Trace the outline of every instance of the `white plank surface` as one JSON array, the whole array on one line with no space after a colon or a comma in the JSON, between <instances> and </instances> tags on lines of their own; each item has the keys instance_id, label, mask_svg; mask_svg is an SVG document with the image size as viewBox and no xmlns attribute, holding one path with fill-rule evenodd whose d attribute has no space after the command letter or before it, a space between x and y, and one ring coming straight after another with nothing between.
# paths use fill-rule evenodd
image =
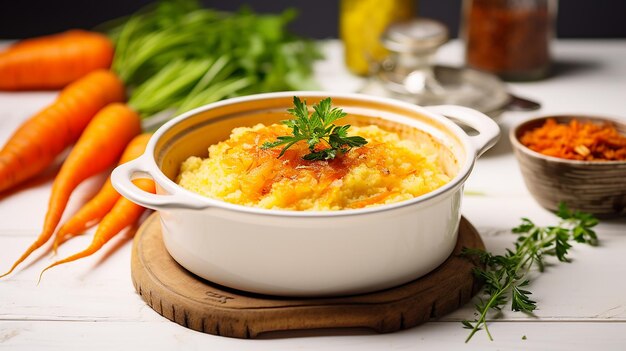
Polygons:
<instances>
[{"instance_id":1,"label":"white plank surface","mask_svg":"<svg viewBox=\"0 0 626 351\"><path fill-rule=\"evenodd\" d=\"M147 307L133 290L129 267L130 247L129 237L120 237L95 256L48 271L40 285L36 284L39 272L54 259L49 252L38 252L11 276L0 281L0 349L20 349L24 350L82 348L101 350L139 348L143 349L292 350L466 349L471 350L585 350L593 347L605 350L625 350L626 345L626 265L623 261L626 250L626 219L604 221L597 230L602 242L599 247L574 246L571 264L557 264L534 278L532 289L540 307L534 316L506 312L489 325L496 341L491 342L480 332L467 346L463 342L467 332L457 321L473 317L471 304L436 321L402 332L385 335L377 335L362 331L334 331L272 334L258 340L236 340L198 333L169 322ZM507 139L508 129L527 118L541 114L564 113L582 113L610 115L626 119L626 40L607 41L559 41L555 47L556 62L562 62L561 74L541 82L510 84L511 92L541 101L544 107L532 113L506 113L497 119L503 130L503 137L495 148L480 159L465 188L472 194L464 197L463 213L481 232L488 248L497 252L511 246L515 238L508 230L518 224L520 217L529 217L541 224L554 224L555 217L535 203L526 190ZM19 192L0 198L0 270L5 271L19 254L37 235L46 209L51 177L42 177ZM20 122L54 99L55 93L0 93L0 142L4 142ZM326 44L327 59L315 67L325 90L348 92L357 90L363 81L350 75L341 66L341 46L335 41ZM445 46L439 54L439 62L459 65L462 61L461 45L454 42ZM72 213L104 178L100 177L82 185L71 201L68 213ZM91 238L87 234L69 242L61 248L58 258L86 247Z\"/></svg>"},{"instance_id":2,"label":"white plank surface","mask_svg":"<svg viewBox=\"0 0 626 351\"><path fill-rule=\"evenodd\" d=\"M491 342L483 335L478 335L467 344L462 343L466 336L466 330L459 327L458 323L432 322L412 329L389 334L378 335L362 331L319 331L268 335L258 340L245 340L228 338L199 333L167 321L150 323L132 322L73 322L21 321L0 321L0 348L34 350L129 350L133 349L157 351L162 350L244 350L267 351L310 350L338 351L353 350L463 350L471 351L502 350L541 350L560 351L583 350L623 351L626 344L626 323L581 323L551 322L547 323L515 322L493 324L490 329L495 339Z\"/></svg>"}]
</instances>

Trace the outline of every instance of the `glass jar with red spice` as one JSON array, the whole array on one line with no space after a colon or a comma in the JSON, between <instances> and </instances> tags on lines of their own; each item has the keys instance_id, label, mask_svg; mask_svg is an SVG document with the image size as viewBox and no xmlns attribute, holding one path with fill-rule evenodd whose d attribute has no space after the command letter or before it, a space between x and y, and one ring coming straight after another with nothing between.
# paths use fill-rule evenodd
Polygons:
<instances>
[{"instance_id":1,"label":"glass jar with red spice","mask_svg":"<svg viewBox=\"0 0 626 351\"><path fill-rule=\"evenodd\" d=\"M464 0L464 21L462 34L466 43L466 63L469 67L486 71L497 75L506 80L532 80L544 78L549 72L551 60L550 49L550 42L553 37L557 0Z\"/></svg>"}]
</instances>

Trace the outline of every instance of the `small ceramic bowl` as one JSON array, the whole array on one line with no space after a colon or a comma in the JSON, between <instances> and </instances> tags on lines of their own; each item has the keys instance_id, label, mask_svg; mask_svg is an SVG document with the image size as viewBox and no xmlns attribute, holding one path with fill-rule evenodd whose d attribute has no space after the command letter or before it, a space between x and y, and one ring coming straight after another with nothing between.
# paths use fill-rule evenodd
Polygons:
<instances>
[{"instance_id":1,"label":"small ceramic bowl","mask_svg":"<svg viewBox=\"0 0 626 351\"><path fill-rule=\"evenodd\" d=\"M584 211L603 217L611 217L626 214L626 161L585 161L571 160L548 156L534 151L523 145L519 140L525 132L540 127L549 118L553 118L559 123L567 123L573 119L577 119L601 124L607 122L612 123L621 134L626 135L626 122L610 118L576 115L558 115L540 117L526 121L511 130L509 136L527 188L538 203L547 209L554 211L558 209L559 201L567 204L569 208Z\"/></svg>"}]
</instances>

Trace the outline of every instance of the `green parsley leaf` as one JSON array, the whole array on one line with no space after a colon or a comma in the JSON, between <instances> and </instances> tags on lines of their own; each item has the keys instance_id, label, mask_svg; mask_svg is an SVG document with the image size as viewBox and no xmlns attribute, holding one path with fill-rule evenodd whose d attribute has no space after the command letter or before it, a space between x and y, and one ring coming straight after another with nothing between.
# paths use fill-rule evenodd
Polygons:
<instances>
[{"instance_id":1,"label":"green parsley leaf","mask_svg":"<svg viewBox=\"0 0 626 351\"><path fill-rule=\"evenodd\" d=\"M313 105L313 111L310 115L305 101L301 101L298 97L294 96L293 102L295 107L286 110L296 118L281 122L292 129L292 135L282 136L277 137L277 140L272 142L265 142L260 148L267 149L283 145L285 145L278 156L280 158L291 146L300 141L306 141L310 152L302 158L310 161L323 160L329 160L334 159L337 155L346 153L355 147L360 147L367 144L367 140L359 136L348 136L347 132L351 125L336 126L332 123L348 115L339 108L332 108L330 98L323 99L317 104ZM324 143L329 147L316 151L316 146L320 143Z\"/></svg>"},{"instance_id":2,"label":"green parsley leaf","mask_svg":"<svg viewBox=\"0 0 626 351\"><path fill-rule=\"evenodd\" d=\"M592 245L596 245L598 240L595 231L591 228L598 224L598 220L592 215L584 212L569 210L565 204L561 203L556 214L561 220L558 226L539 227L527 218L523 218L520 225L511 230L519 235L515 243L514 250L509 249L502 255L495 255L479 249L464 249L462 255L476 259L483 265L474 269L474 274L484 282L483 295L475 305L477 318L472 321L462 321L463 327L472 330L466 340L467 343L477 331L484 329L489 339L493 340L486 321L487 313L491 310L499 311L511 300L511 310L518 312L531 313L537 308L536 302L530 299L531 292L526 288L530 281L526 278L532 267L537 267L541 273L544 269L544 256L555 256L560 262L569 262L567 255L573 241Z\"/></svg>"}]
</instances>

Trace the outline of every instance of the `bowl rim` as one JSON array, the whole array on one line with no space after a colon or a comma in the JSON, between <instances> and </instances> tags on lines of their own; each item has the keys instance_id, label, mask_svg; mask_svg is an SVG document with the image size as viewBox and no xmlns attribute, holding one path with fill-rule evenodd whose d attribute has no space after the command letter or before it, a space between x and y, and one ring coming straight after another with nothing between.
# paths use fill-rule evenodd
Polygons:
<instances>
[{"instance_id":1,"label":"bowl rim","mask_svg":"<svg viewBox=\"0 0 626 351\"><path fill-rule=\"evenodd\" d=\"M519 123L509 130L509 139L514 148L521 152L522 152L531 157L538 159L543 159L550 162L572 165L588 166L613 165L617 165L626 164L626 160L622 161L618 160L589 161L585 160L573 160L546 155L531 149L521 143L517 135L520 129L529 124L536 123L543 120L544 121L550 118L561 119L566 119L591 120L609 122L622 125L626 128L626 119L623 120L618 117L613 117L585 114L556 114L552 115L544 115L527 119Z\"/></svg>"},{"instance_id":2,"label":"bowl rim","mask_svg":"<svg viewBox=\"0 0 626 351\"><path fill-rule=\"evenodd\" d=\"M470 136L465 133L462 128L446 117L435 112L429 111L424 107L406 102L388 98L355 93L343 93L323 91L310 91L288 91L256 94L232 98L209 104L188 111L170 120L155 131L150 140L142 157L148 157L149 167L153 169L148 171L158 185L169 192L181 192L186 196L207 205L205 209L218 208L248 214L269 216L305 218L341 217L378 213L421 204L437 198L442 198L444 194L456 191L462 186L469 176L474 166L477 156L477 151L470 141ZM465 162L454 177L447 183L432 191L403 201L356 209L299 211L283 209L269 209L230 203L226 201L212 198L201 195L184 188L166 176L157 164L154 153L157 142L167 131L186 119L208 110L251 101L291 97L296 96L303 98L322 98L326 97L348 99L359 101L372 101L404 109L414 110L430 119L438 121L450 129L459 140L465 152ZM401 118L410 121L410 116ZM419 128L414 125L409 124L410 127Z\"/></svg>"}]
</instances>

